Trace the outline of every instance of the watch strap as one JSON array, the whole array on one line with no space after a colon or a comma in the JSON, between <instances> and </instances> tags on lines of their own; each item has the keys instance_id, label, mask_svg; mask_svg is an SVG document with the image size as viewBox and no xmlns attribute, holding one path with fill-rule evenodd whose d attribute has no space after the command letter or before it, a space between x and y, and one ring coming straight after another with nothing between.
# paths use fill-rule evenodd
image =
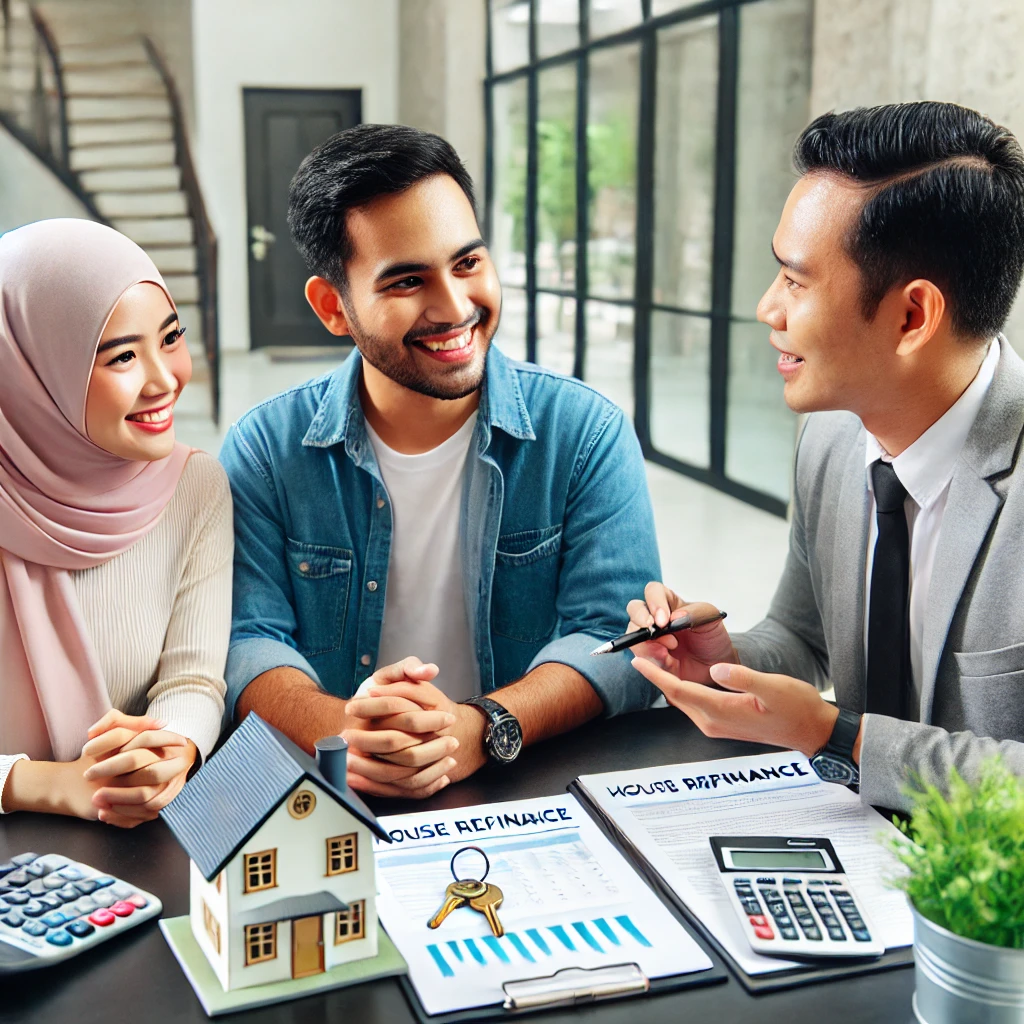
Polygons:
<instances>
[{"instance_id":1,"label":"watch strap","mask_svg":"<svg viewBox=\"0 0 1024 1024\"><path fill-rule=\"evenodd\" d=\"M461 703L473 705L484 711L492 724L500 717L509 713L507 709L491 698L482 695L470 697Z\"/></svg>"},{"instance_id":2,"label":"watch strap","mask_svg":"<svg viewBox=\"0 0 1024 1024\"><path fill-rule=\"evenodd\" d=\"M828 741L819 753L828 753L854 763L853 752L855 743L861 727L862 715L844 708L839 708L837 718Z\"/></svg>"}]
</instances>

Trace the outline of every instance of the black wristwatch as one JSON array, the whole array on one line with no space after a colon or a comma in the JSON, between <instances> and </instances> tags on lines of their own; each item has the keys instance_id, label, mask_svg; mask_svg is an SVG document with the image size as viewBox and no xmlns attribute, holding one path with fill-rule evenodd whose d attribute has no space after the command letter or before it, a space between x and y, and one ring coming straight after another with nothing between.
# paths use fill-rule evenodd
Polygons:
<instances>
[{"instance_id":1,"label":"black wristwatch","mask_svg":"<svg viewBox=\"0 0 1024 1024\"><path fill-rule=\"evenodd\" d=\"M825 746L809 760L817 775L824 781L851 786L859 785L859 769L853 758L853 749L861 725L862 715L845 709L840 708L831 736Z\"/></svg>"},{"instance_id":2,"label":"black wristwatch","mask_svg":"<svg viewBox=\"0 0 1024 1024\"><path fill-rule=\"evenodd\" d=\"M489 719L484 736L484 744L491 761L503 765L511 764L518 756L522 748L522 730L517 718L500 704L486 696L474 696L462 702L477 707Z\"/></svg>"}]
</instances>

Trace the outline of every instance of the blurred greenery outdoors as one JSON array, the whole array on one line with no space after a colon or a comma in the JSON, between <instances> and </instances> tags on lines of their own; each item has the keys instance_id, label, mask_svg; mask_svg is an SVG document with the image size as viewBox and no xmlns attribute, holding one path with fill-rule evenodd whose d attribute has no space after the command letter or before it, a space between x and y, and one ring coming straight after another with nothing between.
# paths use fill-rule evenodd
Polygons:
<instances>
[{"instance_id":1,"label":"blurred greenery outdoors","mask_svg":"<svg viewBox=\"0 0 1024 1024\"><path fill-rule=\"evenodd\" d=\"M561 265L567 244L576 240L576 146L575 125L570 120L538 120L538 167L537 196L538 214L546 234L553 238L562 274L567 274L570 268ZM632 200L636 178L636 151L635 126L628 114L612 112L599 123L587 124L588 168L588 200L592 211L597 196L606 190L623 190ZM520 122L512 144L507 169L500 178L505 184L501 206L512 219L512 251L525 252L526 179L525 156L525 123Z\"/></svg>"}]
</instances>

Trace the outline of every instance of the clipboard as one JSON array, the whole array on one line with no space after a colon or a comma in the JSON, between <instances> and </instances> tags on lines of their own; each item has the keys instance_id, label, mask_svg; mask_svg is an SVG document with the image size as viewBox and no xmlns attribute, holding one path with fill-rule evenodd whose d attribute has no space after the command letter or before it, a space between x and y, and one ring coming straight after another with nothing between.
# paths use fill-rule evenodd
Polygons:
<instances>
[{"instance_id":1,"label":"clipboard","mask_svg":"<svg viewBox=\"0 0 1024 1024\"><path fill-rule=\"evenodd\" d=\"M625 963L592 969L566 968L552 974L504 983L505 1002L434 1015L426 1013L407 974L398 978L401 989L420 1024L460 1024L471 1021L509 1019L553 1009L578 1007L638 996L657 995L691 988L726 983L729 974L719 957L702 945L714 965L707 970L649 980L635 963ZM688 931L688 924L681 922Z\"/></svg>"},{"instance_id":2,"label":"clipboard","mask_svg":"<svg viewBox=\"0 0 1024 1024\"><path fill-rule=\"evenodd\" d=\"M914 965L913 946L898 947L888 950L880 958L853 962L814 964L757 976L747 974L733 959L712 934L690 910L675 891L629 839L619 830L578 782L574 780L566 788L587 811L604 834L619 849L642 878L700 939L703 947L713 952L715 960L724 962L735 977L750 994L768 993L848 977L869 974Z\"/></svg>"}]
</instances>

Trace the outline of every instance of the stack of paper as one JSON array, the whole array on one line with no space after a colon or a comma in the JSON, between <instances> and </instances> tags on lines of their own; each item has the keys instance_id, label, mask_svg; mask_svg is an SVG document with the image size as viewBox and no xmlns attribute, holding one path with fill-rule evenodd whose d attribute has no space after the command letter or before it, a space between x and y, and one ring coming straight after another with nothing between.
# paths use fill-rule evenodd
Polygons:
<instances>
[{"instance_id":1,"label":"stack of paper","mask_svg":"<svg viewBox=\"0 0 1024 1024\"><path fill-rule=\"evenodd\" d=\"M575 783L581 795L654 870L746 974L755 975L792 969L800 964L754 954L727 897L708 839L710 835L820 837L830 839L857 893L881 933L887 949L910 945L914 938L912 917L904 895L887 884L902 869L882 845L883 836L896 834L895 827L845 787L821 782L804 756L794 751L749 757L583 776Z\"/></svg>"}]
</instances>

